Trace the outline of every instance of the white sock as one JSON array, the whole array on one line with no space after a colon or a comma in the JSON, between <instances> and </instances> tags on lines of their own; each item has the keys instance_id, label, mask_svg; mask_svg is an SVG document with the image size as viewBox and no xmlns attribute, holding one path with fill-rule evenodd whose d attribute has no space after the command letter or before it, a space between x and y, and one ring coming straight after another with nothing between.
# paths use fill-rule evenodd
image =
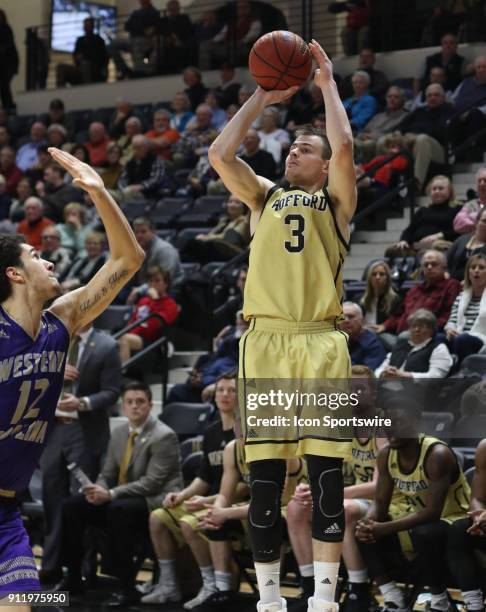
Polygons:
<instances>
[{"instance_id":1,"label":"white sock","mask_svg":"<svg viewBox=\"0 0 486 612\"><path fill-rule=\"evenodd\" d=\"M271 563L259 563L255 562L254 564L258 585L261 603L266 604L274 602L280 602L281 598L280 591L280 561L276 561Z\"/></svg>"},{"instance_id":2,"label":"white sock","mask_svg":"<svg viewBox=\"0 0 486 612\"><path fill-rule=\"evenodd\" d=\"M299 565L299 571L301 576L304 577L313 577L314 575L314 567L313 562L309 564L303 565Z\"/></svg>"},{"instance_id":3,"label":"white sock","mask_svg":"<svg viewBox=\"0 0 486 612\"><path fill-rule=\"evenodd\" d=\"M204 588L210 591L215 591L216 587L215 582L215 577L214 570L212 565L208 566L199 568L200 570L203 582L203 588Z\"/></svg>"},{"instance_id":4,"label":"white sock","mask_svg":"<svg viewBox=\"0 0 486 612\"><path fill-rule=\"evenodd\" d=\"M359 570L348 570L348 578L349 582L354 583L366 583L368 580L368 573L366 567L365 569Z\"/></svg>"},{"instance_id":5,"label":"white sock","mask_svg":"<svg viewBox=\"0 0 486 612\"><path fill-rule=\"evenodd\" d=\"M401 608L405 608L405 603L402 591L399 588L394 581L393 581L378 587L384 598L385 603L394 603L397 607Z\"/></svg>"},{"instance_id":6,"label":"white sock","mask_svg":"<svg viewBox=\"0 0 486 612\"><path fill-rule=\"evenodd\" d=\"M177 588L176 580L175 561L173 560L158 559L158 563L160 570L159 585L166 587L170 590Z\"/></svg>"},{"instance_id":7,"label":"white sock","mask_svg":"<svg viewBox=\"0 0 486 612\"><path fill-rule=\"evenodd\" d=\"M315 590L314 595L315 598L327 602L334 602L337 581L338 579L339 568L340 562L326 562L314 561Z\"/></svg>"},{"instance_id":8,"label":"white sock","mask_svg":"<svg viewBox=\"0 0 486 612\"><path fill-rule=\"evenodd\" d=\"M231 588L231 573L227 572L217 571L217 569L214 573L216 589L220 591L229 591Z\"/></svg>"},{"instance_id":9,"label":"white sock","mask_svg":"<svg viewBox=\"0 0 486 612\"><path fill-rule=\"evenodd\" d=\"M461 592L468 611L477 610L484 610L484 599L483 594L481 589L477 589L471 591Z\"/></svg>"},{"instance_id":10,"label":"white sock","mask_svg":"<svg viewBox=\"0 0 486 612\"><path fill-rule=\"evenodd\" d=\"M449 605L448 596L446 591L438 594L431 594L431 608L444 611L444 612L448 610Z\"/></svg>"}]
</instances>

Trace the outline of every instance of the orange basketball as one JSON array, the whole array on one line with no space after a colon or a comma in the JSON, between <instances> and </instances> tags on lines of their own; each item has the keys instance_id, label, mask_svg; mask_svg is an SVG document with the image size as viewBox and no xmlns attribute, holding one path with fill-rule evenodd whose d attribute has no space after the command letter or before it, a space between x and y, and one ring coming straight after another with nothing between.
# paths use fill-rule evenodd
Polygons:
<instances>
[{"instance_id":1,"label":"orange basketball","mask_svg":"<svg viewBox=\"0 0 486 612\"><path fill-rule=\"evenodd\" d=\"M264 35L255 42L250 52L249 59L249 69L256 82L265 90L283 90L296 85L302 86L307 80L310 74L312 65L312 56L307 44L300 36L288 31L275 31Z\"/></svg>"}]
</instances>

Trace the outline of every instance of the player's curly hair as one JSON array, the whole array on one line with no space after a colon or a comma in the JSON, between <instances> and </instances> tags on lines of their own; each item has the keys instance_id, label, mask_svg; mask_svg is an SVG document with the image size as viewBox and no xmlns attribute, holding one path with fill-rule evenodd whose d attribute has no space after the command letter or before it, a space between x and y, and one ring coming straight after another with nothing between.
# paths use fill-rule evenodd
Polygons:
<instances>
[{"instance_id":1,"label":"player's curly hair","mask_svg":"<svg viewBox=\"0 0 486 612\"><path fill-rule=\"evenodd\" d=\"M2 303L9 298L12 292L12 286L5 272L7 268L14 266L23 267L23 263L21 259L22 250L20 245L25 242L22 236L7 234L0 234L0 270L2 271L0 279L0 303Z\"/></svg>"},{"instance_id":2,"label":"player's curly hair","mask_svg":"<svg viewBox=\"0 0 486 612\"><path fill-rule=\"evenodd\" d=\"M332 150L327 136L323 131L318 130L309 124L295 131L295 137L297 138L301 136L317 136L321 139L322 145L322 156L324 160L329 160L332 154Z\"/></svg>"}]
</instances>

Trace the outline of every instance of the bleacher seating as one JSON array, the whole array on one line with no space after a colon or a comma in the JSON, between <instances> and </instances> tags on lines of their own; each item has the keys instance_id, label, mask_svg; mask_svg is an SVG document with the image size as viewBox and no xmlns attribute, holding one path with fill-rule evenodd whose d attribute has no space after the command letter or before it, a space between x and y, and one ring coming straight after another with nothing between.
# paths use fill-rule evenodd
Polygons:
<instances>
[{"instance_id":1,"label":"bleacher seating","mask_svg":"<svg viewBox=\"0 0 486 612\"><path fill-rule=\"evenodd\" d=\"M451 431L452 425L454 421L454 414L447 412L424 412L422 415L422 429L426 434L437 437L441 439L447 439Z\"/></svg>"},{"instance_id":2,"label":"bleacher seating","mask_svg":"<svg viewBox=\"0 0 486 612\"><path fill-rule=\"evenodd\" d=\"M201 464L203 456L203 451L195 451L190 454L183 460L182 465L182 470L184 483L186 487L198 474Z\"/></svg>"},{"instance_id":3,"label":"bleacher seating","mask_svg":"<svg viewBox=\"0 0 486 612\"><path fill-rule=\"evenodd\" d=\"M176 432L180 439L184 439L202 434L206 428L213 413L215 408L210 404L200 404L179 402L175 402L170 404L165 405L162 413L159 418Z\"/></svg>"},{"instance_id":4,"label":"bleacher seating","mask_svg":"<svg viewBox=\"0 0 486 612\"><path fill-rule=\"evenodd\" d=\"M139 217L144 217L148 215L152 216L151 211L153 207L153 202L146 200L134 200L123 203L121 207L128 220L131 222Z\"/></svg>"},{"instance_id":5,"label":"bleacher seating","mask_svg":"<svg viewBox=\"0 0 486 612\"><path fill-rule=\"evenodd\" d=\"M187 228L197 226L209 226L214 225L221 213L223 204L226 199L226 196L202 196L196 200L193 206L177 218L177 225L181 228Z\"/></svg>"},{"instance_id":6,"label":"bleacher seating","mask_svg":"<svg viewBox=\"0 0 486 612\"><path fill-rule=\"evenodd\" d=\"M169 228L176 227L176 221L185 211L191 208L192 204L192 200L187 198L179 197L165 197L158 201L157 201L151 211L150 216L157 228Z\"/></svg>"},{"instance_id":7,"label":"bleacher seating","mask_svg":"<svg viewBox=\"0 0 486 612\"><path fill-rule=\"evenodd\" d=\"M123 305L111 305L102 312L93 322L94 327L108 331L111 333L117 332L126 326L133 310L133 306Z\"/></svg>"}]
</instances>

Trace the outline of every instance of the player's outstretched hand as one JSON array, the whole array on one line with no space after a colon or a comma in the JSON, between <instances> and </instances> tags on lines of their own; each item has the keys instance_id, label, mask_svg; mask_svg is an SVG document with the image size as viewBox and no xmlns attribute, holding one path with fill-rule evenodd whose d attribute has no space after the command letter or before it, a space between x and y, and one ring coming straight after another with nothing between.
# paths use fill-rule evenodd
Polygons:
<instances>
[{"instance_id":1,"label":"player's outstretched hand","mask_svg":"<svg viewBox=\"0 0 486 612\"><path fill-rule=\"evenodd\" d=\"M86 163L82 162L72 155L66 152L51 146L48 150L53 159L63 167L73 178L73 185L83 189L89 193L100 190L104 188L104 184L98 173Z\"/></svg>"},{"instance_id":2,"label":"player's outstretched hand","mask_svg":"<svg viewBox=\"0 0 486 612\"><path fill-rule=\"evenodd\" d=\"M333 69L331 61L322 47L315 39L313 39L308 45L311 52L318 66L314 75L314 83L321 88L333 80Z\"/></svg>"},{"instance_id":3,"label":"player's outstretched hand","mask_svg":"<svg viewBox=\"0 0 486 612\"><path fill-rule=\"evenodd\" d=\"M299 90L300 86L294 86L289 88L285 90L272 90L268 91L258 86L257 90L258 94L262 96L265 106L275 105L280 103L285 100L291 97Z\"/></svg>"}]
</instances>

